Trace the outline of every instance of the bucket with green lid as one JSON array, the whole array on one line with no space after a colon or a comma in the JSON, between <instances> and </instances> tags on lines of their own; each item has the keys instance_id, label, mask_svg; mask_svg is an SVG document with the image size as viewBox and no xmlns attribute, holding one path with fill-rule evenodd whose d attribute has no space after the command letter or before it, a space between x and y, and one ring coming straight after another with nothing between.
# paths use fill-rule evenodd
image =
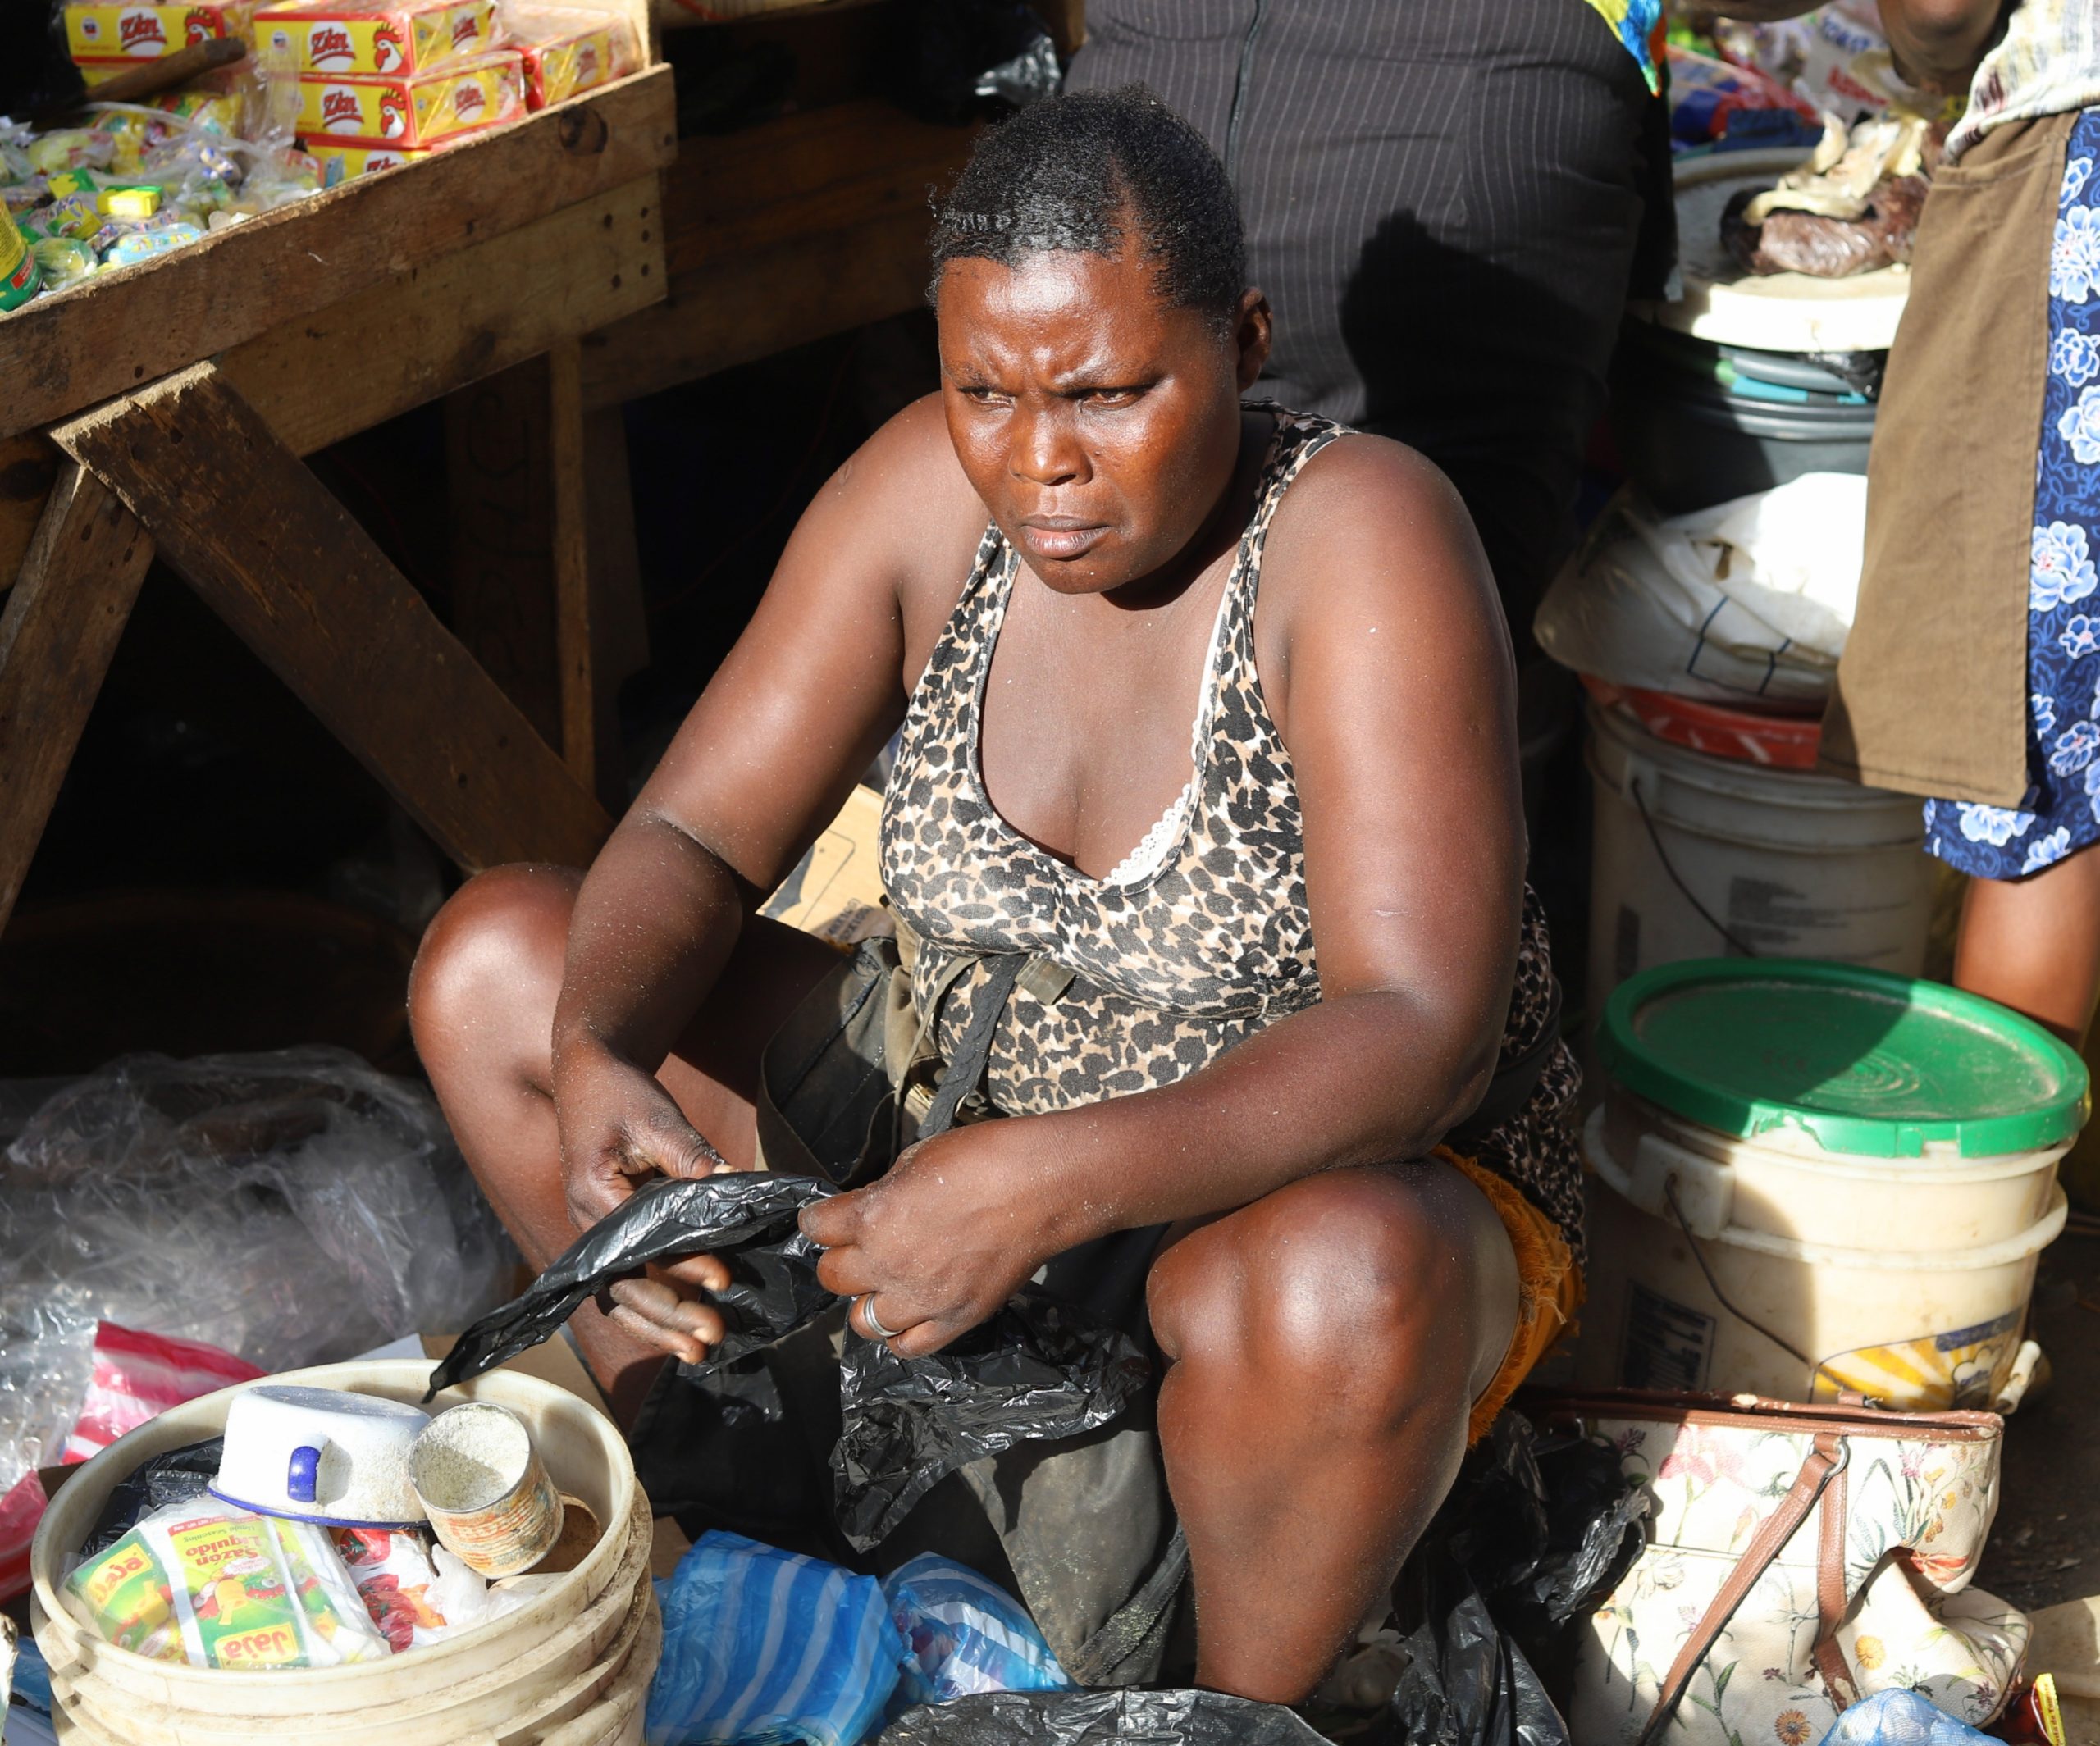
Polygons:
<instances>
[{"instance_id":1,"label":"bucket with green lid","mask_svg":"<svg viewBox=\"0 0 2100 1746\"><path fill-rule=\"evenodd\" d=\"M1998 1005L1950 987L1839 963L1729 958L1659 965L1622 983L1608 1001L1596 1037L1606 1096L1584 1131L1585 1151L1599 1180L1591 1229L1591 1302L1583 1349L1589 1381L1752 1391L1795 1399L1828 1398L1848 1388L1907 1408L1989 1405L2013 1367L2039 1251L2062 1228L2066 1208L2055 1169L2085 1119L2090 1100L2084 1064L2052 1033Z\"/></svg>"}]
</instances>

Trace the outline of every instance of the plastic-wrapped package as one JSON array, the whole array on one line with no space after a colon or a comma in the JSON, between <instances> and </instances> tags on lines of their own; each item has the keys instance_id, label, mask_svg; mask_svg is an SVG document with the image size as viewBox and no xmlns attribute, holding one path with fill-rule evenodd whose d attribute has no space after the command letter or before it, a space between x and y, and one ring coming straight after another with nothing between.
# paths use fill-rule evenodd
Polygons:
<instances>
[{"instance_id":1,"label":"plastic-wrapped package","mask_svg":"<svg viewBox=\"0 0 2100 1746\"><path fill-rule=\"evenodd\" d=\"M370 1528L331 1529L329 1535L372 1619L395 1653L438 1641L445 1635L448 1620L431 1596L439 1581L427 1543L420 1534Z\"/></svg>"},{"instance_id":2,"label":"plastic-wrapped package","mask_svg":"<svg viewBox=\"0 0 2100 1746\"><path fill-rule=\"evenodd\" d=\"M267 1371L342 1360L408 1333L455 1330L500 1298L514 1255L459 1156L433 1100L418 1087L380 1075L345 1051L313 1048L180 1062L158 1056L129 1057L49 1096L0 1160L0 1488L56 1454L89 1388L98 1320L219 1347Z\"/></svg>"},{"instance_id":3,"label":"plastic-wrapped package","mask_svg":"<svg viewBox=\"0 0 2100 1746\"><path fill-rule=\"evenodd\" d=\"M952 1560L927 1552L912 1559L882 1580L892 1621L907 1653L897 1695L906 1704L938 1703L979 1693L1071 1689L1073 1685L1024 1606L995 1584Z\"/></svg>"},{"instance_id":4,"label":"plastic-wrapped package","mask_svg":"<svg viewBox=\"0 0 2100 1746\"><path fill-rule=\"evenodd\" d=\"M736 1743L807 1743L807 1746L856 1746L873 1732L897 1684L903 1654L880 1584L833 1565L724 1532L703 1534L658 1590L664 1620L663 1654L648 1695L646 1739L651 1746L736 1746Z\"/></svg>"},{"instance_id":5,"label":"plastic-wrapped package","mask_svg":"<svg viewBox=\"0 0 2100 1746\"><path fill-rule=\"evenodd\" d=\"M253 1670L321 1668L381 1658L390 1653L322 1529L313 1525L253 1515L211 1502L174 1504L144 1519L105 1550L87 1558L66 1578L61 1599L70 1612L112 1643L147 1657L206 1667Z\"/></svg>"},{"instance_id":6,"label":"plastic-wrapped package","mask_svg":"<svg viewBox=\"0 0 2100 1746\"><path fill-rule=\"evenodd\" d=\"M884 1345L849 1334L840 1369L843 1429L832 1456L837 1521L850 1542L861 1551L880 1543L934 1484L970 1461L1023 1441L1072 1438L1108 1423L1130 1404L1150 1377L1150 1365L1130 1337L1086 1311L1026 1286L994 1317L935 1355L903 1360ZM587 1297L651 1263L714 1252L728 1260L733 1284L714 1297L728 1321L728 1336L699 1371L715 1370L788 1336L838 1300L816 1280L817 1248L798 1227L801 1208L838 1191L818 1179L760 1174L728 1174L647 1183L552 1263L523 1297L468 1329L431 1374L427 1397L491 1368L551 1335Z\"/></svg>"},{"instance_id":7,"label":"plastic-wrapped package","mask_svg":"<svg viewBox=\"0 0 2100 1746\"><path fill-rule=\"evenodd\" d=\"M1324 1738L1288 1708L1209 1691L1125 1689L1080 1693L987 1694L911 1709L882 1734L878 1746L1116 1746L1119 1742L1144 1742L1148 1746L1324 1746Z\"/></svg>"},{"instance_id":8,"label":"plastic-wrapped package","mask_svg":"<svg viewBox=\"0 0 2100 1746\"><path fill-rule=\"evenodd\" d=\"M1617 684L1737 705L1750 699L1778 704L1819 704L1827 696L1853 617L1863 557L1866 479L1856 475L1812 472L1769 490L1665 519L1630 495L1614 501L1541 603L1533 627L1541 648L1561 665Z\"/></svg>"}]
</instances>

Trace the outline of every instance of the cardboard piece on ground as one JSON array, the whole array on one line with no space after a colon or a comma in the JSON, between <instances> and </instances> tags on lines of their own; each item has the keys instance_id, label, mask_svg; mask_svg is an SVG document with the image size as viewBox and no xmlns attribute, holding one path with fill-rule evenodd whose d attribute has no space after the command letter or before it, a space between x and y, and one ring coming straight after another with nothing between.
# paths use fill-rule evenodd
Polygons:
<instances>
[{"instance_id":1,"label":"cardboard piece on ground","mask_svg":"<svg viewBox=\"0 0 2100 1746\"><path fill-rule=\"evenodd\" d=\"M673 1518L664 1516L655 1519L651 1554L651 1573L654 1579L669 1579L673 1575L680 1560L692 1543Z\"/></svg>"},{"instance_id":2,"label":"cardboard piece on ground","mask_svg":"<svg viewBox=\"0 0 2100 1746\"><path fill-rule=\"evenodd\" d=\"M2100 1746L2100 1596L2070 1602L2036 1612L2030 1616L2031 1636L2025 1665L2029 1675L2048 1671L2056 1678L2069 1746Z\"/></svg>"},{"instance_id":3,"label":"cardboard piece on ground","mask_svg":"<svg viewBox=\"0 0 2100 1746\"><path fill-rule=\"evenodd\" d=\"M781 885L761 906L759 913L847 948L868 937L893 932L883 901L879 860L883 796L865 786L856 785L838 815Z\"/></svg>"}]
</instances>

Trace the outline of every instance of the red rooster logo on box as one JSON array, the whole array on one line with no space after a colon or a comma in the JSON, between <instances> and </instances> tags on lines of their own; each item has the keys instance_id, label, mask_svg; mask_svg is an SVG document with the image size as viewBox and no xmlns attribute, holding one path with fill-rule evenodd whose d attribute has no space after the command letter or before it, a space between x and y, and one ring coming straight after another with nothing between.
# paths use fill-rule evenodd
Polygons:
<instances>
[{"instance_id":1,"label":"red rooster logo on box","mask_svg":"<svg viewBox=\"0 0 2100 1746\"><path fill-rule=\"evenodd\" d=\"M391 71L405 62L405 53L398 27L390 21L377 25L373 34L373 58L376 67L381 72Z\"/></svg>"},{"instance_id":2,"label":"red rooster logo on box","mask_svg":"<svg viewBox=\"0 0 2100 1746\"><path fill-rule=\"evenodd\" d=\"M379 98L381 135L384 138L396 139L404 136L408 129L408 101L405 94L398 89L390 89L381 91Z\"/></svg>"},{"instance_id":3,"label":"red rooster logo on box","mask_svg":"<svg viewBox=\"0 0 2100 1746\"><path fill-rule=\"evenodd\" d=\"M222 33L223 19L221 14L211 9L201 7L190 8L185 15L184 29L185 47L218 39Z\"/></svg>"}]
</instances>

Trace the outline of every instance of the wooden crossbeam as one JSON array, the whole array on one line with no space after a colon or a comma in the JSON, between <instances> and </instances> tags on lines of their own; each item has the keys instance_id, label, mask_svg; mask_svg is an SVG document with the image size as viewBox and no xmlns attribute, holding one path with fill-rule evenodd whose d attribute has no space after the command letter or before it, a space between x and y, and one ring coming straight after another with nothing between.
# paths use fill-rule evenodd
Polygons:
<instances>
[{"instance_id":1,"label":"wooden crossbeam","mask_svg":"<svg viewBox=\"0 0 2100 1746\"><path fill-rule=\"evenodd\" d=\"M609 816L360 527L212 363L195 366L54 429L58 447L107 485L148 530L162 557L308 706L452 858L470 871L509 860L550 859L586 864L610 828Z\"/></svg>"},{"instance_id":2,"label":"wooden crossbeam","mask_svg":"<svg viewBox=\"0 0 2100 1746\"><path fill-rule=\"evenodd\" d=\"M11 912L73 754L153 554L153 545L131 513L97 478L71 463L63 465L14 587L0 613L0 929Z\"/></svg>"}]
</instances>

